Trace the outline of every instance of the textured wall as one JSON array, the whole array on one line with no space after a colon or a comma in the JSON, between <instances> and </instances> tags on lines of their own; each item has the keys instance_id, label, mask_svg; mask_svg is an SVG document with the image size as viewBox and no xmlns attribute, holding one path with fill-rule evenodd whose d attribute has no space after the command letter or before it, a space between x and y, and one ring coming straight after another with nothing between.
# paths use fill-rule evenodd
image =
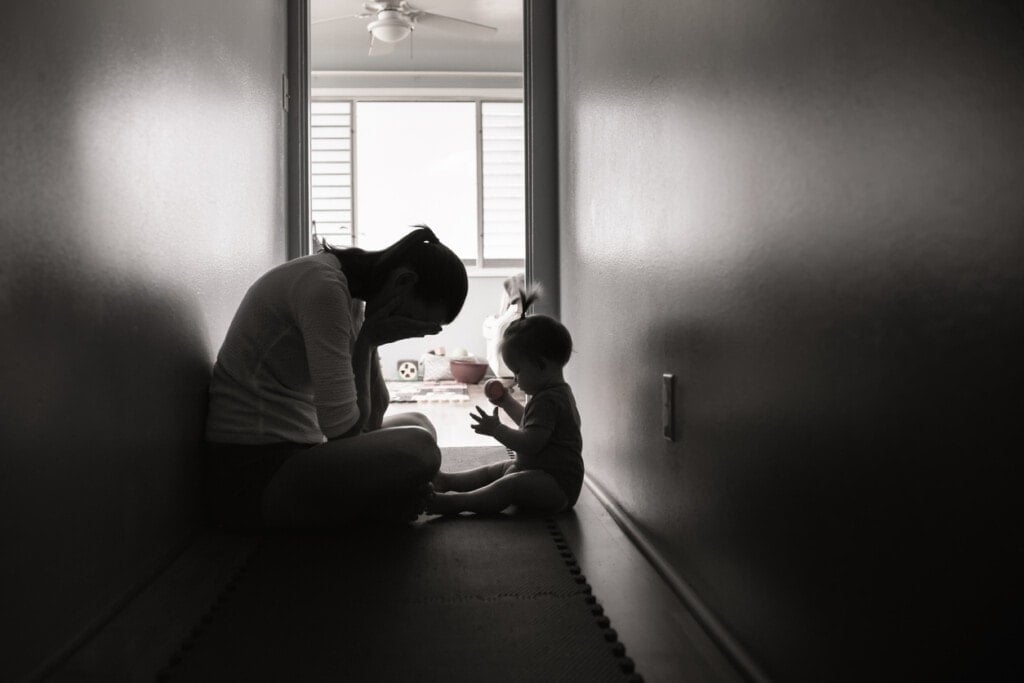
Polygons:
<instances>
[{"instance_id":1,"label":"textured wall","mask_svg":"<svg viewBox=\"0 0 1024 683\"><path fill-rule=\"evenodd\" d=\"M1020 485L1021 351L1024 347L1024 22L1018 9L977 3L666 2L562 2L558 13L562 219L562 313L579 349L567 370L583 415L587 465L770 676L783 680L915 680L1008 663L1011 633L1020 633L1020 520L1014 508ZM669 444L660 437L660 373L677 374L681 438Z\"/></svg>"},{"instance_id":2,"label":"textured wall","mask_svg":"<svg viewBox=\"0 0 1024 683\"><path fill-rule=\"evenodd\" d=\"M199 471L196 448L201 438L208 370L239 299L253 278L285 257L285 131L279 88L285 65L285 0L85 0L5 5L0 32L0 317L0 609L5 641L0 650L0 679L16 681L40 665L178 546L197 524Z\"/></svg>"}]
</instances>

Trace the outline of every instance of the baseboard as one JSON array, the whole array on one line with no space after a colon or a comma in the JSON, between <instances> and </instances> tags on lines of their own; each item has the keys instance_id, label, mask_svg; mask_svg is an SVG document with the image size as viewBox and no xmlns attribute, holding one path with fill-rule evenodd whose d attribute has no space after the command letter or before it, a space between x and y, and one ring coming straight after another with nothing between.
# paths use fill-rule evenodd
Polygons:
<instances>
[{"instance_id":1,"label":"baseboard","mask_svg":"<svg viewBox=\"0 0 1024 683\"><path fill-rule=\"evenodd\" d=\"M753 683L769 683L770 679L766 675L729 632L723 623L704 603L696 592L651 543L605 487L588 473L584 480L594 496L598 499L625 534L686 606L722 652L745 678Z\"/></svg>"}]
</instances>

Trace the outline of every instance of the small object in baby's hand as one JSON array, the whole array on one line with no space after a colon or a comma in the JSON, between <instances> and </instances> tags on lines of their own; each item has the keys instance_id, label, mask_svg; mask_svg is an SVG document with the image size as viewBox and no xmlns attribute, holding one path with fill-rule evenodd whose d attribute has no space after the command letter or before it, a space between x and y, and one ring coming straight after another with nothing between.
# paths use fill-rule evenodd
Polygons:
<instances>
[{"instance_id":1,"label":"small object in baby's hand","mask_svg":"<svg viewBox=\"0 0 1024 683\"><path fill-rule=\"evenodd\" d=\"M494 401L500 400L504 395L506 391L503 382L498 379L491 379L485 384L484 391L486 397L491 400Z\"/></svg>"}]
</instances>

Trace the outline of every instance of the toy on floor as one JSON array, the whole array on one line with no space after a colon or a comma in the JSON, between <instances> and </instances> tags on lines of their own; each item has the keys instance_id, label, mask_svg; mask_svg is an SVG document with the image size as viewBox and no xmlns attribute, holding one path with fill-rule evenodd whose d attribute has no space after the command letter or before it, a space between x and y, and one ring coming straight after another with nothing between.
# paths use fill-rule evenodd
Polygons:
<instances>
[{"instance_id":1,"label":"toy on floor","mask_svg":"<svg viewBox=\"0 0 1024 683\"><path fill-rule=\"evenodd\" d=\"M399 360L397 366L397 372L400 379L407 381L412 381L418 379L419 375L419 367L417 361L413 360Z\"/></svg>"}]
</instances>

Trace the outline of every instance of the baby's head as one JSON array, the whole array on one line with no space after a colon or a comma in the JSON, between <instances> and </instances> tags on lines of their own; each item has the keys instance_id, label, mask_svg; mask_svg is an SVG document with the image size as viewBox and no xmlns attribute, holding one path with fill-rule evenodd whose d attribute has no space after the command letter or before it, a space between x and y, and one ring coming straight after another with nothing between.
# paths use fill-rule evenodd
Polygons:
<instances>
[{"instance_id":1,"label":"baby's head","mask_svg":"<svg viewBox=\"0 0 1024 683\"><path fill-rule=\"evenodd\" d=\"M520 290L520 301L522 316L508 325L502 337L501 352L506 365L516 374L519 385L527 393L540 388L550 379L556 377L561 378L561 370L569 361L572 351L572 338L567 328L552 317L545 315L526 315L527 311L539 295L539 288L534 288L530 291Z\"/></svg>"}]
</instances>

